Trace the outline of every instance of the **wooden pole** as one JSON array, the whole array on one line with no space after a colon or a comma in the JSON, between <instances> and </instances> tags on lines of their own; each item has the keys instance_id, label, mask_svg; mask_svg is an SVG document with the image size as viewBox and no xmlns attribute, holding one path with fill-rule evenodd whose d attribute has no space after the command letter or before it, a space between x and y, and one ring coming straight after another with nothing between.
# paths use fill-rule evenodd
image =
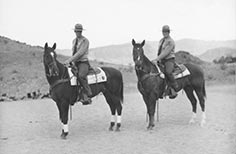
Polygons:
<instances>
[{"instance_id":1,"label":"wooden pole","mask_svg":"<svg viewBox=\"0 0 236 154\"><path fill-rule=\"evenodd\" d=\"M156 108L157 118L157 122L159 122L159 100L157 100L156 103Z\"/></svg>"}]
</instances>

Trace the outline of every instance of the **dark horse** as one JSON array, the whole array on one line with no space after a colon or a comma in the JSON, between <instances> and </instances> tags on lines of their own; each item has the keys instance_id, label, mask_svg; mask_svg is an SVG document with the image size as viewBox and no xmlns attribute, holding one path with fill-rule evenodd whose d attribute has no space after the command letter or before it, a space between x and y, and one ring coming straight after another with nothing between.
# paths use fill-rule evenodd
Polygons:
<instances>
[{"instance_id":1,"label":"dark horse","mask_svg":"<svg viewBox=\"0 0 236 154\"><path fill-rule=\"evenodd\" d=\"M55 101L59 111L59 116L63 126L61 137L65 139L68 134L68 115L69 105L75 103L77 96L77 91L76 93L77 87L75 86L70 86L70 79L69 74L66 67L56 59L56 54L55 50L57 45L54 43L53 47L48 47L47 42L44 47L44 52L43 59L45 70L47 80L50 86L50 92L51 98ZM100 67L105 73L107 77L107 81L106 82L91 84L90 87L93 93L92 98L102 92L110 108L112 116L110 125L109 130L113 130L115 123L115 116L117 112L117 119L116 131L120 131L121 121L122 108L123 96L123 81L121 72L113 68L109 67Z\"/></svg>"},{"instance_id":2,"label":"dark horse","mask_svg":"<svg viewBox=\"0 0 236 154\"><path fill-rule=\"evenodd\" d=\"M156 101L160 98L162 98L166 85L165 79L161 77L161 73L159 68L146 57L144 53L143 47L145 43L145 39L142 43L136 43L134 39L132 40L133 50L133 60L135 64L135 68L138 81L138 89L142 95L147 108L147 111L149 116L149 120L148 129L152 129L154 126L154 117L156 105ZM202 111L202 115L201 126L205 124L206 115L205 117L205 96L206 98L205 85L204 74L201 68L193 64L187 63L189 64L184 64L189 71L190 75L177 79L177 82L179 86L178 92L182 89L184 90L186 94L192 105L192 110L193 114L191 120L188 122L193 123L195 122L196 115L197 101L195 97L193 92L195 91L199 100Z\"/></svg>"}]
</instances>

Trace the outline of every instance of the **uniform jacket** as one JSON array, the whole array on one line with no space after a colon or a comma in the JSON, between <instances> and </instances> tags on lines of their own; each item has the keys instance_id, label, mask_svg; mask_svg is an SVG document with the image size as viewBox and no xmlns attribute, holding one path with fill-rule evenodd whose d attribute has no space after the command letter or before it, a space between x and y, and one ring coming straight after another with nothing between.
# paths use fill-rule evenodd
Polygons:
<instances>
[{"instance_id":1,"label":"uniform jacket","mask_svg":"<svg viewBox=\"0 0 236 154\"><path fill-rule=\"evenodd\" d=\"M80 38L75 38L72 43L72 47L73 55L71 58L73 59L71 61L73 62L88 61L89 46L89 42L87 38L83 36ZM78 39L78 42L76 46L76 43L76 39Z\"/></svg>"},{"instance_id":2,"label":"uniform jacket","mask_svg":"<svg viewBox=\"0 0 236 154\"><path fill-rule=\"evenodd\" d=\"M161 50L160 47L164 39L163 37L159 42L159 45L158 50L158 52L160 48L161 51L159 56L161 60L165 60L175 57L174 50L175 52L175 43L173 39L169 36L168 38L165 38L165 40L163 44Z\"/></svg>"}]
</instances>

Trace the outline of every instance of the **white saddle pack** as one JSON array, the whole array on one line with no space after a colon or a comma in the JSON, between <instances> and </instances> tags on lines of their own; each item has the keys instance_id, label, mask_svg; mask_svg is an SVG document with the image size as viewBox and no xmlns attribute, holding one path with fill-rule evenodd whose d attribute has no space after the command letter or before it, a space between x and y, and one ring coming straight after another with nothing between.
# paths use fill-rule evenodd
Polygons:
<instances>
[{"instance_id":1,"label":"white saddle pack","mask_svg":"<svg viewBox=\"0 0 236 154\"><path fill-rule=\"evenodd\" d=\"M95 73L91 73L91 71L87 77L88 83L89 84L93 84L98 83L105 82L107 81L107 77L104 71L99 67L96 67L98 68L94 68L97 70L93 72ZM68 74L69 72L71 86L76 86L77 84L77 77L72 73L71 68L68 68Z\"/></svg>"}]
</instances>

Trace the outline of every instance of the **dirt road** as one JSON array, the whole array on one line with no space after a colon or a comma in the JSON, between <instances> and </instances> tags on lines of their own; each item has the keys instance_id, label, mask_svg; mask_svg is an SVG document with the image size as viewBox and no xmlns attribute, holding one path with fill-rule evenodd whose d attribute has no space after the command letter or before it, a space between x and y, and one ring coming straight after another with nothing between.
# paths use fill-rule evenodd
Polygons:
<instances>
[{"instance_id":1,"label":"dirt road","mask_svg":"<svg viewBox=\"0 0 236 154\"><path fill-rule=\"evenodd\" d=\"M191 117L191 106L185 95L180 92L178 97L174 100L167 99L160 102L160 122L156 123L154 130L150 131L146 131L146 109L140 94L136 91L130 93L126 93L123 108L122 127L121 132L109 132L108 130L110 119L110 113L109 108L102 95L93 99L93 104L89 106L83 106L77 103L73 108L73 114L72 121L69 122L69 135L66 141L60 138L61 129L61 125L58 119L58 112L55 104L51 99L38 100L34 101L32 100L12 102L0 102L0 154L54 154L52 153L62 154L155 154L236 154L236 86L221 86L207 87L206 113L207 119L207 123L203 129L199 125L201 114L200 107L198 103L198 112L197 123L191 125L187 124Z\"/></svg>"}]
</instances>

